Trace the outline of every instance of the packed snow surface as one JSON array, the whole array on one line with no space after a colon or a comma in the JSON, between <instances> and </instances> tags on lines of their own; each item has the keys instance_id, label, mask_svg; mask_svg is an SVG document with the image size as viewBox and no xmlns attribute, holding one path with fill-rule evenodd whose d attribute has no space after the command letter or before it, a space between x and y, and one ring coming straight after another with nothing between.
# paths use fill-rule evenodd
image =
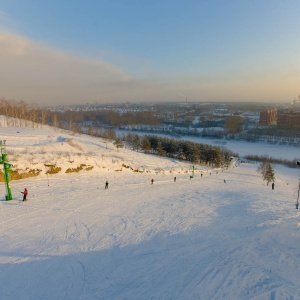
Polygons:
<instances>
[{"instance_id":1,"label":"packed snow surface","mask_svg":"<svg viewBox=\"0 0 300 300\"><path fill-rule=\"evenodd\" d=\"M15 199L5 202L5 185L1 182L0 221L0 299L264 299L300 299L300 213L295 209L300 175L300 169L274 166L276 174L275 190L265 184L257 172L258 164L234 162L227 170L213 170L206 167L196 166L195 178L191 179L191 164L124 149L117 151L113 145L100 139L45 127L41 128L0 128L1 139L6 140L8 159L18 170L41 169L40 176L9 182ZM45 175L50 163L62 168L60 172L52 175ZM69 167L75 168L82 164L86 166L80 172L64 173ZM29 191L29 200L22 203L22 192L26 186ZM104 189L105 181L109 181L109 189ZM153 177L154 185L149 183Z\"/></svg>"}]
</instances>

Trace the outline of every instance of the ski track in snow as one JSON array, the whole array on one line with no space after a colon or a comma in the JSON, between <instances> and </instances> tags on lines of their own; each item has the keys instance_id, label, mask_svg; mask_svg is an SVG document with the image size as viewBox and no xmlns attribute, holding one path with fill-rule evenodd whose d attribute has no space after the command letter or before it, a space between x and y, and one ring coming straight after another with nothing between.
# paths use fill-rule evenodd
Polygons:
<instances>
[{"instance_id":1,"label":"ski track in snow","mask_svg":"<svg viewBox=\"0 0 300 300\"><path fill-rule=\"evenodd\" d=\"M46 176L11 182L13 194L19 195L25 184L29 189L29 200L24 203L18 200L0 201L0 299L272 299L300 299L299 212L294 208L295 192L300 174L299 170L276 166L276 182L274 191L263 182L256 171L258 165L242 164L223 172L207 171L202 178L199 173L192 179L178 167L177 173L132 173L101 171L103 164L110 162L108 158L98 160L94 158L99 166L95 172L81 172L77 174L49 176L49 184ZM97 146L96 138L84 137L73 138L79 144ZM132 162L143 154L125 151L124 164L128 156ZM28 145L32 142L46 145L36 138L32 129L27 137ZM55 141L68 135L51 131L47 134ZM109 152L122 161L122 152ZM149 166L153 158L146 156L145 165ZM103 189L106 179L110 182L108 190ZM154 185L149 184L151 177L155 179ZM173 175L176 174L177 181L173 182Z\"/></svg>"}]
</instances>

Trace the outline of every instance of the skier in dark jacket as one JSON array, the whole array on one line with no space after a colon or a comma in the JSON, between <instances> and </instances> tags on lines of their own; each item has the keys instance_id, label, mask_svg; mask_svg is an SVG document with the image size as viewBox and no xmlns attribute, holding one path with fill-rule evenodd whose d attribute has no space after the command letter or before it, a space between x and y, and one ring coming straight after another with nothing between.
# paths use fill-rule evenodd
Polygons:
<instances>
[{"instance_id":1,"label":"skier in dark jacket","mask_svg":"<svg viewBox=\"0 0 300 300\"><path fill-rule=\"evenodd\" d=\"M24 192L20 192L23 194L23 201L26 201L26 198L28 194L28 191L26 187L24 190Z\"/></svg>"},{"instance_id":2,"label":"skier in dark jacket","mask_svg":"<svg viewBox=\"0 0 300 300\"><path fill-rule=\"evenodd\" d=\"M272 190L274 190L275 183L273 181L272 186Z\"/></svg>"},{"instance_id":3,"label":"skier in dark jacket","mask_svg":"<svg viewBox=\"0 0 300 300\"><path fill-rule=\"evenodd\" d=\"M105 184L105 189L108 189L108 184L109 184L107 180Z\"/></svg>"}]
</instances>

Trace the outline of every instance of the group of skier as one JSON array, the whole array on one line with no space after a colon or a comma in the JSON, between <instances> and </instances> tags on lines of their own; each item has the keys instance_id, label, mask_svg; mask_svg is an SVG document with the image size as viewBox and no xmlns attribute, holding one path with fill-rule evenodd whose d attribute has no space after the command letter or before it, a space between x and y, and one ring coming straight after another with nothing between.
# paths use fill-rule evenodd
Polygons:
<instances>
[{"instance_id":1,"label":"group of skier","mask_svg":"<svg viewBox=\"0 0 300 300\"><path fill-rule=\"evenodd\" d=\"M23 192L21 192L23 195L23 200L21 201L25 201L27 200L28 190L26 187ZM108 189L109 182L107 180L105 183L105 189ZM152 178L150 182L151 182L151 186L154 182L154 179ZM272 186L272 190L274 190L274 187L275 185L273 181ZM176 177L174 177L174 182L176 182ZM190 179L194 178L192 177L194 176L190 176ZM202 172L201 174L201 178L203 176ZM224 178L224 183L226 183L226 181ZM210 174L211 176L211 173Z\"/></svg>"}]
</instances>

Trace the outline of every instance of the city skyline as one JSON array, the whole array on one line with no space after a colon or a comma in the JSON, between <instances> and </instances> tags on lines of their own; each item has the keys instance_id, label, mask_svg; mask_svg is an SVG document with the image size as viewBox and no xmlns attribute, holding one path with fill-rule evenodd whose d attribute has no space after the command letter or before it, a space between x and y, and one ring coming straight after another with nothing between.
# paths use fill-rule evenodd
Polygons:
<instances>
[{"instance_id":1,"label":"city skyline","mask_svg":"<svg viewBox=\"0 0 300 300\"><path fill-rule=\"evenodd\" d=\"M300 42L298 36L300 25L298 14L300 7L300 1L267 0L241 1L234 0L192 1L167 0L163 1L139 1L135 0L121 1L63 1L5 0L0 2L0 64L1 68L0 97L41 104L63 104L135 102L152 102L183 101L187 98L191 101L291 101L300 92Z\"/></svg>"}]
</instances>

